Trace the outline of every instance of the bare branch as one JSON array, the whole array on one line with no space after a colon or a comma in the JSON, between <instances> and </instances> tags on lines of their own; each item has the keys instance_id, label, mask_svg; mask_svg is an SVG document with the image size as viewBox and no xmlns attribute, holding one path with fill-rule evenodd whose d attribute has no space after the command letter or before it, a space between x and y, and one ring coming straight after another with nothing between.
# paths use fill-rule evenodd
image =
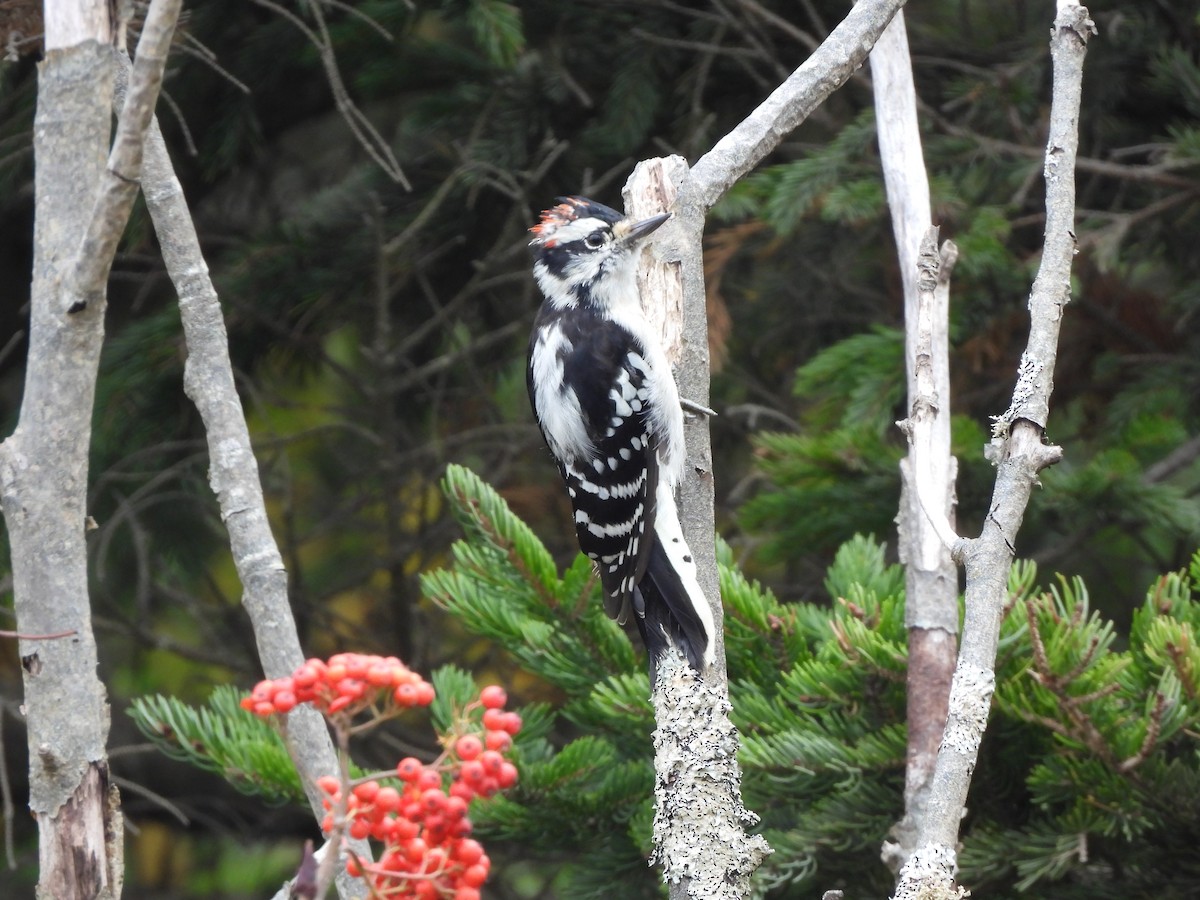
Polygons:
<instances>
[{"instance_id":1,"label":"bare branch","mask_svg":"<svg viewBox=\"0 0 1200 900\"><path fill-rule=\"evenodd\" d=\"M708 464L708 424L687 427L689 467L679 491L688 508L681 507L681 521L697 566L698 580L711 606L716 627L714 662L701 680L677 653L659 660L653 695L657 727L655 732L656 810L654 827L655 853L674 898L733 900L747 895L750 877L770 850L763 837L746 835L746 827L758 821L744 806L740 795L741 773L736 757L737 734L731 720L725 669L721 608L715 554L711 473ZM707 401L707 345L702 282L698 309L685 301L684 277L679 262L655 254L656 243L644 252L638 274L639 291L647 317L659 333L668 357L692 378L681 383L681 396L693 401ZM636 168L625 188L626 211L639 218L670 209L688 167L681 157L643 161ZM690 395L684 385L703 390L703 399ZM696 339L702 342L703 357L696 360Z\"/></svg>"},{"instance_id":2,"label":"bare branch","mask_svg":"<svg viewBox=\"0 0 1200 900\"><path fill-rule=\"evenodd\" d=\"M181 0L152 0L145 20L116 135L97 199L86 232L75 259L67 295L67 312L77 313L93 302L102 303L117 244L123 232L138 191L142 162L144 137L155 107L175 26L181 7Z\"/></svg>"},{"instance_id":3,"label":"bare branch","mask_svg":"<svg viewBox=\"0 0 1200 900\"><path fill-rule=\"evenodd\" d=\"M29 759L29 805L39 828L39 896L53 897L118 891L122 878L121 821L116 790L109 779L106 750L110 714L105 689L97 675L97 652L92 626L85 543L88 458L99 355L103 338L102 309L69 318L66 283L97 195L110 133L113 83L112 48L91 41L48 51L40 69L34 132L36 212L29 340L25 389L17 429L0 447L0 494L10 543L17 631L31 635L73 630L73 638L20 643Z\"/></svg>"},{"instance_id":4,"label":"bare branch","mask_svg":"<svg viewBox=\"0 0 1200 900\"><path fill-rule=\"evenodd\" d=\"M359 144L389 177L411 191L411 186L389 145L352 100L342 78L320 2L308 3L307 7L317 24L315 32L300 16L273 0L253 0L256 4L272 11L288 21L303 33L317 51L333 95L336 107Z\"/></svg>"},{"instance_id":5,"label":"bare branch","mask_svg":"<svg viewBox=\"0 0 1200 900\"><path fill-rule=\"evenodd\" d=\"M732 185L752 169L858 69L904 0L861 0L813 54L751 114L724 137L692 167L680 206L696 205L703 210L710 209Z\"/></svg>"},{"instance_id":6,"label":"bare branch","mask_svg":"<svg viewBox=\"0 0 1200 900\"><path fill-rule=\"evenodd\" d=\"M957 540L953 526L957 462L951 454L949 403L949 275L955 259L954 245L947 241L945 266L937 248L938 229L931 224L931 204L917 116L917 102L903 11L897 13L872 50L870 60L879 148L903 285L905 317L905 362L909 417L897 424L908 437L909 453L900 463L901 495L898 518L898 552L905 569L905 620L908 636L905 812L882 849L885 862L897 872L915 848L943 733L956 653L958 577L949 550Z\"/></svg>"},{"instance_id":7,"label":"bare branch","mask_svg":"<svg viewBox=\"0 0 1200 900\"><path fill-rule=\"evenodd\" d=\"M152 120L147 134L143 188L168 271L178 293L188 353L183 384L204 422L210 457L210 482L219 502L222 518L228 530L234 562L244 589L242 601L250 617L265 675L278 678L293 671L304 659L287 593L287 574L269 524L258 471L241 402L235 386L223 316L182 190L168 155L156 120ZM336 754L321 716L307 707L289 713L285 738L316 817L323 817L322 794L315 784L317 777L337 771ZM343 896L353 896L362 887L347 877L338 882Z\"/></svg>"},{"instance_id":8,"label":"bare branch","mask_svg":"<svg viewBox=\"0 0 1200 900\"><path fill-rule=\"evenodd\" d=\"M951 573L955 570L947 552L958 546L960 539L949 519L954 505L954 461L950 454L950 437L947 386L939 391L938 382L948 385L948 311L944 295L948 293L948 278L942 271L952 269L957 257L957 248L949 240L940 252L937 246L938 227L930 227L921 242L917 268L919 273L917 310L905 329L913 344L914 367L910 374L911 416L897 423L909 438L910 457L904 469L909 489L914 491L922 515L907 523L919 536L912 546L912 563L930 572L948 564ZM955 601L950 621L941 615L941 626L956 631L957 605ZM955 586L950 599L958 593Z\"/></svg>"},{"instance_id":9,"label":"bare branch","mask_svg":"<svg viewBox=\"0 0 1200 900\"><path fill-rule=\"evenodd\" d=\"M923 822L916 850L901 872L895 895L896 899L955 895L953 884L958 830L994 690L994 666L1014 542L1039 471L1061 458L1061 450L1043 442L1062 312L1070 294L1070 271L1074 247L1074 177L1083 62L1087 39L1096 30L1085 8L1070 0L1060 0L1051 43L1054 75L1046 165L1047 225L1042 261L1030 301L1031 329L1010 408L998 421L993 444L998 471L991 505L979 538L959 546L957 554L967 571L966 612L960 654L952 688L947 728L933 778L928 815Z\"/></svg>"}]
</instances>

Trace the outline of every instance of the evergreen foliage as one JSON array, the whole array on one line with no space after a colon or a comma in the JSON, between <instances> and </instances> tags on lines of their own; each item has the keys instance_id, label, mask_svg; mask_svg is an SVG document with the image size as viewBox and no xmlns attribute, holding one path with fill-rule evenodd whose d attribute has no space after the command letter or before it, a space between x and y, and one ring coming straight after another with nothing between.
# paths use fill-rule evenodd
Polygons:
<instances>
[{"instance_id":1,"label":"evergreen foliage","mask_svg":"<svg viewBox=\"0 0 1200 900\"><path fill-rule=\"evenodd\" d=\"M1047 590L1037 589L1033 564L1014 565L1001 641L993 718L972 790L960 861L962 882L993 897L1036 890L1041 897L1192 896L1200 887L1200 869L1178 850L1200 839L1200 562L1198 551L1189 569L1157 579L1133 621L1127 648L1118 648L1113 624L1091 608L1082 580L1061 578ZM774 896L805 896L833 885L861 894L884 895L892 879L879 861L879 846L902 811L906 650L902 570L887 563L884 545L856 535L838 550L824 580L830 604L785 604L737 571L724 544L718 555L731 697L742 740L743 794L775 851L759 872L758 889ZM505 646L520 666L562 690L562 705L535 704L520 710L526 725L515 742L522 780L511 794L475 805L472 815L482 835L511 842L525 859L540 858L559 866L557 887L571 897L606 897L616 872L634 898L659 895L654 873L647 865L653 782L648 678L630 643L605 615L585 556L560 573L541 543L495 491L466 468L450 467L443 487L467 536L454 545L451 564L422 578L427 594L472 630ZM131 709L138 726L168 754L222 774L241 790L275 801L295 797L299 789L278 735L239 708L237 691L220 687L200 710L164 697L141 698ZM431 676L439 695L432 711L435 726L473 696L473 679L457 667L443 667Z\"/></svg>"},{"instance_id":2,"label":"evergreen foliage","mask_svg":"<svg viewBox=\"0 0 1200 900\"><path fill-rule=\"evenodd\" d=\"M299 778L281 737L268 722L245 711L239 704L244 693L232 686L224 685L215 688L205 706L194 707L176 698L159 695L136 697L127 709L138 728L166 755L220 775L241 792L261 797L269 802L302 801L304 797Z\"/></svg>"},{"instance_id":3,"label":"evergreen foliage","mask_svg":"<svg viewBox=\"0 0 1200 900\"><path fill-rule=\"evenodd\" d=\"M1168 872L1160 867L1172 848L1200 838L1200 646L1200 558L1196 553L1190 570L1158 579L1134 621L1127 649L1116 649L1114 625L1090 608L1082 581L1062 579L1048 590L1038 590L1033 564L1014 565L1001 645L993 723L973 787L961 865L963 882L993 897L1035 890L1043 897L1076 897L1103 881L1110 897L1152 892L1180 898L1200 889L1199 870L1178 859ZM727 546L719 554L731 699L741 736L744 797L776 851L759 872L759 889L780 896L804 896L835 885L861 895L885 895L892 880L879 861L879 847L901 812L905 742L903 575L876 541L856 535L839 549L824 581L831 605L784 604L732 567ZM445 489L469 536L455 545L453 565L424 579L429 595L473 628L507 647L521 664L560 687L568 697L560 712L580 735L558 749L549 740L523 746L522 785L509 797L485 807L480 826L562 862L573 897L605 897L614 868L627 873L630 892L654 895L653 873L634 878L648 841L651 719L646 678L630 654L589 654L601 605L590 583L579 592L579 556L560 578L540 565L545 551L488 485L464 469L450 467ZM555 653L543 658L535 651L542 647L571 647L592 677L580 680L563 671ZM506 602L513 608L507 616L475 611ZM600 678L600 658L621 664Z\"/></svg>"},{"instance_id":4,"label":"evergreen foliage","mask_svg":"<svg viewBox=\"0 0 1200 900\"><path fill-rule=\"evenodd\" d=\"M441 605L564 693L562 709L543 708L548 757L571 736L603 736L629 766L642 766L649 726L644 673L626 639L597 611L588 564L551 565L572 555L574 536L555 514L560 493L524 400L522 358L537 300L523 246L537 210L556 195L584 190L611 204L636 159L678 151L693 161L764 98L846 11L844 0L726 4L367 0L324 7L346 94L388 141L414 188L404 192L369 162L342 119L319 54L285 18L245 0L210 0L190 7L176 42L160 116L225 309L234 361L304 646L316 655L350 647L476 667L493 643L473 639L420 599L421 572ZM706 262L714 350L713 428L718 514L748 575L722 573L736 701L768 717L779 692L758 686L818 663L831 623L865 641L878 629L846 608L772 601L853 596L822 586L832 558L856 534L891 534L903 440L891 423L902 416L901 307L865 68L727 196L708 223ZM1182 645L1131 600L1156 573L1180 569L1199 540L1200 254L1195 254L1200 143L1200 40L1194 3L1093 4L1100 35L1090 48L1082 100L1077 275L1057 372L1050 438L1067 449L1026 514L1018 552L1089 584L1088 606L1116 626L1105 652L1135 659L1115 675L1123 686L1167 664ZM224 534L207 486L207 455L197 416L180 392L185 355L176 310L144 213L138 213L114 265L91 462L92 582L99 643L116 709L137 692L194 692L196 683L250 682L259 672ZM953 420L962 534L976 533L993 475L979 453L989 417L1005 408L1026 326L1025 303L1042 236L1041 175L1048 73L1045 5L933 0L906 10L936 220L962 250L952 286ZM966 859L995 834L993 896L1033 874L1032 892L1048 884L1038 862L1013 870L1027 842L1075 874L1115 837L1076 839L1026 785L1033 753L1074 754L1045 725L1000 712L996 725L981 766ZM26 36L0 70L0 295L0 416L15 427L27 330L36 42ZM504 550L436 489L449 460L468 463L498 487L546 543L514 531ZM637 885L650 817L645 804L622 810L630 837L595 852L611 868L589 888L598 892L627 869ZM1192 825L1119 846L1148 873L1177 871ZM877 680L858 691L882 710L890 701L897 634L860 652ZM114 772L187 806L194 791L113 753ZM1185 730L1168 739L1174 783L1155 804L1193 797ZM1084 705L1116 755L1146 736L1109 728L1106 698ZM769 877L795 883L818 863L798 850ZM28 869L37 857L31 822L15 820L16 842ZM19 693L20 660L10 651L0 673L10 705ZM468 527L469 542L440 573L455 532L451 508ZM1005 646L1033 658L1027 624L1007 632ZM123 716L115 717L113 749L140 739ZM845 863L853 880L875 865L866 850ZM767 822L780 846L801 847L775 818ZM1023 686L1047 721L1050 698ZM853 673L825 673L854 695ZM784 738L753 732L766 754ZM758 433L784 420L798 427L784 435ZM874 588L880 611L892 589Z\"/></svg>"}]
</instances>

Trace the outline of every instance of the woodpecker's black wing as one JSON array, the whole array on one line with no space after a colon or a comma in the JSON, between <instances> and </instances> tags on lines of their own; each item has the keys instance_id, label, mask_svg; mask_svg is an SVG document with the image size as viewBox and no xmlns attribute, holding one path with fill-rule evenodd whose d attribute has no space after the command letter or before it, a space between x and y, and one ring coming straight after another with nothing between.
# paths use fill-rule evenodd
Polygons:
<instances>
[{"instance_id":1,"label":"woodpecker's black wing","mask_svg":"<svg viewBox=\"0 0 1200 900\"><path fill-rule=\"evenodd\" d=\"M576 533L581 550L594 561L600 576L608 614L624 624L635 601L635 588L645 572L654 538L655 500L659 470L654 437L646 408L647 390L643 356L630 353L629 334L604 316L560 316L551 308L544 308L538 323L561 329L561 337L553 344L562 372L560 391L575 393L590 446L589 452L556 459L572 503ZM530 364L530 392L543 433L554 427L553 419L538 408ZM531 346L531 362L540 348ZM546 433L547 441L554 447L553 435Z\"/></svg>"}]
</instances>

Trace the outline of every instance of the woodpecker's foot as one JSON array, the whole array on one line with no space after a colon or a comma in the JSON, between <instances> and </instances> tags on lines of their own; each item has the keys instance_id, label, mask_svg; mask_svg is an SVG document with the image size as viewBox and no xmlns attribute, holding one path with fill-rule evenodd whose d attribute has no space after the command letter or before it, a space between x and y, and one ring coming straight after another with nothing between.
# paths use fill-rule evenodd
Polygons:
<instances>
[{"instance_id":1,"label":"woodpecker's foot","mask_svg":"<svg viewBox=\"0 0 1200 900\"><path fill-rule=\"evenodd\" d=\"M714 417L718 415L716 411L708 407L687 399L681 398L680 404L685 413L694 417L704 416L707 417Z\"/></svg>"}]
</instances>

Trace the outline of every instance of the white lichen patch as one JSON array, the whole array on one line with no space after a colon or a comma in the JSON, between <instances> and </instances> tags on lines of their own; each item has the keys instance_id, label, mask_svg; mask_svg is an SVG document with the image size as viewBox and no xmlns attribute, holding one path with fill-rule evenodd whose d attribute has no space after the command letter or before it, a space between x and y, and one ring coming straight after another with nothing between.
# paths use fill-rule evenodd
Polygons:
<instances>
[{"instance_id":1,"label":"white lichen patch","mask_svg":"<svg viewBox=\"0 0 1200 900\"><path fill-rule=\"evenodd\" d=\"M901 869L893 900L961 900L969 895L968 891L953 883L956 870L956 855L952 849L943 845L927 845L917 849Z\"/></svg>"},{"instance_id":2,"label":"white lichen patch","mask_svg":"<svg viewBox=\"0 0 1200 900\"><path fill-rule=\"evenodd\" d=\"M689 897L707 900L735 900L746 895L749 878L770 850L764 837L746 834L745 829L757 823L758 817L743 806L740 795L740 770L736 758L738 743L736 730L727 715L731 708L724 694L705 684L679 655L671 654L659 661L654 703L658 726L654 734L656 782L655 786L654 861L662 864L664 881L674 883L687 880Z\"/></svg>"},{"instance_id":3,"label":"white lichen patch","mask_svg":"<svg viewBox=\"0 0 1200 900\"><path fill-rule=\"evenodd\" d=\"M995 676L992 670L960 662L952 682L949 704L950 713L943 739L943 750L950 750L974 758L977 754L987 724L991 701L995 687Z\"/></svg>"}]
</instances>

